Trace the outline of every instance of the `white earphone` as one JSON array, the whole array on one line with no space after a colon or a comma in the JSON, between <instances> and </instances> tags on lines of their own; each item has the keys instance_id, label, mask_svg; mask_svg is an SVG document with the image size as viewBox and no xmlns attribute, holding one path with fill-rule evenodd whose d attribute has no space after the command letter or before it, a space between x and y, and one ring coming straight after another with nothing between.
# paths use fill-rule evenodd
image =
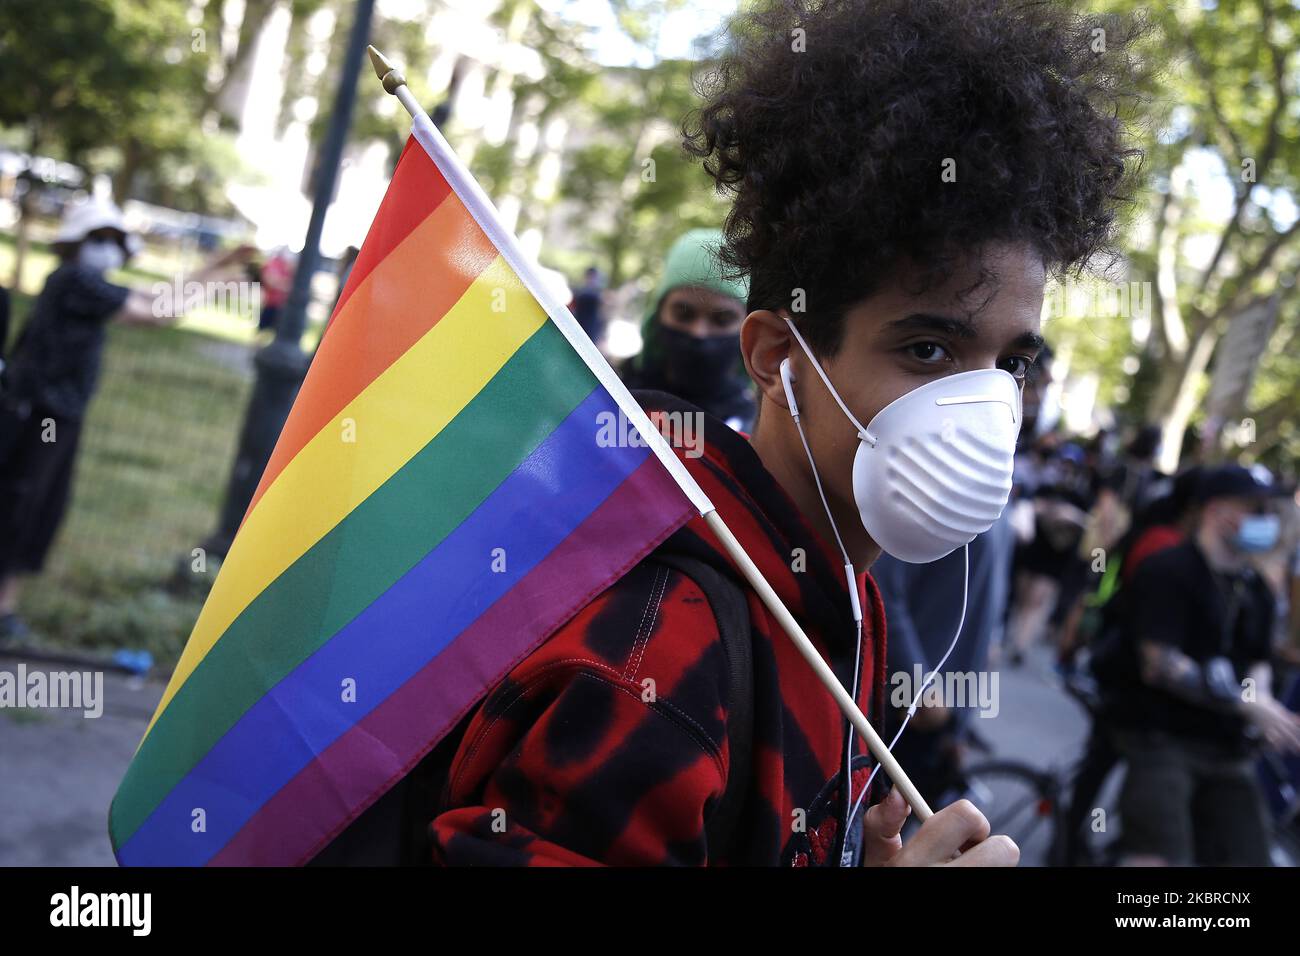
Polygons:
<instances>
[{"instance_id":1,"label":"white earphone","mask_svg":"<svg viewBox=\"0 0 1300 956\"><path fill-rule=\"evenodd\" d=\"M819 496L844 560L845 572L856 631L854 677L851 695L856 701L859 692L858 679L860 670L863 615L857 592L856 572L847 552L825 495L811 450L801 424L799 411L793 388L794 376L788 356L780 364L780 373L788 406L805 451ZM908 712L888 746L891 752L909 723L919 704L923 693L937 677L953 652L965 622L969 588L969 544L964 549L965 570L961 616L951 642L943 656L913 697ZM857 799L853 802L841 824L846 832L856 817L882 764L877 762ZM874 447L876 439L854 419L831 386L824 372L817 366L818 371L841 407L859 429L860 436ZM847 740L846 766L852 767L853 739L852 735ZM841 861L841 866L848 862L847 851ZM798 331L791 325L792 330L798 337Z\"/></svg>"},{"instance_id":2,"label":"white earphone","mask_svg":"<svg viewBox=\"0 0 1300 956\"><path fill-rule=\"evenodd\" d=\"M800 414L793 387L795 378L791 369L790 360L789 356L781 361L780 373L789 409L804 448L817 489L843 559L854 618L860 627L862 619L862 610L857 593L856 574L825 496L816 465L800 421Z\"/></svg>"},{"instance_id":3,"label":"white earphone","mask_svg":"<svg viewBox=\"0 0 1300 956\"><path fill-rule=\"evenodd\" d=\"M795 421L798 422L800 413L794 394L793 387L794 376L791 370L789 356L781 361L780 372L789 409Z\"/></svg>"}]
</instances>

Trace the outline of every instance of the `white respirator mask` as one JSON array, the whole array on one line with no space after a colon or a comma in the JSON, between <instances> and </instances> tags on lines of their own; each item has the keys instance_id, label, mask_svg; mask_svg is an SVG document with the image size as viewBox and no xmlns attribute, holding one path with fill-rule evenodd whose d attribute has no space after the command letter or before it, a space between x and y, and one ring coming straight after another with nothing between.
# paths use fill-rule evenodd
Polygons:
<instances>
[{"instance_id":1,"label":"white respirator mask","mask_svg":"<svg viewBox=\"0 0 1300 956\"><path fill-rule=\"evenodd\" d=\"M1014 455L1021 422L1021 391L1015 377L1001 369L983 369L946 376L912 389L880 410L865 428L846 406L793 323L786 319L795 337L837 403L858 432L860 442L853 465L853 495L867 534L888 554L906 563L928 563L942 558L989 529L1001 515L1011 492ZM793 377L787 357L780 366L786 397L798 426L799 414L793 391Z\"/></svg>"},{"instance_id":2,"label":"white respirator mask","mask_svg":"<svg viewBox=\"0 0 1300 956\"><path fill-rule=\"evenodd\" d=\"M114 240L86 240L81 245L77 254L77 263L90 270L100 274L123 267L125 261L125 254L121 246Z\"/></svg>"},{"instance_id":3,"label":"white respirator mask","mask_svg":"<svg viewBox=\"0 0 1300 956\"><path fill-rule=\"evenodd\" d=\"M885 553L907 563L931 563L970 543L977 535L988 530L1001 515L1011 492L1014 452L1022 418L1021 389L1013 376L1003 370L978 370L939 378L904 394L877 413L864 428L843 401L794 324L787 318L787 324L835 401L857 431L860 440L853 466L853 494L864 528ZM858 699L863 614L857 593L856 573L828 503L804 430L794 391L794 377L788 357L781 362L780 372L788 406L804 447L822 503L844 560L855 624L857 653L851 697ZM954 651L965 621L969 586L970 555L966 550L961 615L948 649L913 698L908 712L888 746L891 752L915 713L922 696ZM841 820L842 832L848 833L882 764L877 763L856 801ZM853 735L847 734L844 767L853 765ZM846 845L840 864L848 865L852 858Z\"/></svg>"}]
</instances>

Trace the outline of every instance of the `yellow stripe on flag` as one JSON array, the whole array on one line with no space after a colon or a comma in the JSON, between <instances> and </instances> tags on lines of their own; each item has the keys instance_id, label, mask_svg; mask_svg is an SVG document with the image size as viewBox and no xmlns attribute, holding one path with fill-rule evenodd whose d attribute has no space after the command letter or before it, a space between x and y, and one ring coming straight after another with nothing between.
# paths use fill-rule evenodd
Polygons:
<instances>
[{"instance_id":1,"label":"yellow stripe on flag","mask_svg":"<svg viewBox=\"0 0 1300 956\"><path fill-rule=\"evenodd\" d=\"M461 202L450 197L407 235L393 250L366 275L334 318L313 359L311 372L300 391L296 412L285 425L249 508L255 510L264 492L298 451L386 368L399 358L447 312L498 254Z\"/></svg>"},{"instance_id":2,"label":"yellow stripe on flag","mask_svg":"<svg viewBox=\"0 0 1300 956\"><path fill-rule=\"evenodd\" d=\"M173 696L229 626L263 590L443 430L547 319L546 314L500 257L481 274L446 316L352 401L287 464L241 527L146 733L146 737ZM508 311L493 311L496 301L505 301ZM346 428L354 429L355 440L348 442Z\"/></svg>"}]
</instances>

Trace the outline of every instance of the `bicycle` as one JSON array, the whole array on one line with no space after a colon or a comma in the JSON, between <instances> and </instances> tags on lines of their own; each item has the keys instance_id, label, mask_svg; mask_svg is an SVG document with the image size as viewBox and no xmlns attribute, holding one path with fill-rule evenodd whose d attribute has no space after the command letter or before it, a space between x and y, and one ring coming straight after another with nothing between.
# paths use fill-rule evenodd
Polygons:
<instances>
[{"instance_id":1,"label":"bicycle","mask_svg":"<svg viewBox=\"0 0 1300 956\"><path fill-rule=\"evenodd\" d=\"M1092 737L1083 754L1063 767L1040 768L1018 760L992 757L969 765L961 773L965 794L989 819L992 832L1008 834L1020 846L1023 861L1054 866L1109 866L1119 861L1114 838L1120 816L1114 805L1117 789L1118 756L1111 753L1107 739ZM1065 680L1063 689L1091 716L1093 734L1104 733L1098 699L1084 682ZM1080 791L1081 774L1088 774L1092 780Z\"/></svg>"},{"instance_id":2,"label":"bicycle","mask_svg":"<svg viewBox=\"0 0 1300 956\"><path fill-rule=\"evenodd\" d=\"M1110 834L1120 832L1121 819L1115 804L1122 761L1116 753L1113 762L1099 761L1090 769L1094 777L1084 791L1076 793L1080 774L1098 754L1089 751L1063 768L1041 769L1019 760L994 758L992 747L969 731L967 742L990 758L966 766L954 765L950 784L940 801L940 806L964 797L976 805L990 822L991 832L1008 834L1021 849L1023 863L1057 866L1113 866L1121 863L1117 839ZM1259 759L1260 786L1270 813L1272 862L1275 866L1300 867L1300 762L1265 750ZM1088 679L1076 674L1063 678L1062 688L1090 715L1093 734L1106 734L1100 698ZM1292 696L1300 700L1300 682L1295 683ZM1083 805L1072 809L1074 800ZM1286 701L1294 708L1296 700Z\"/></svg>"}]
</instances>

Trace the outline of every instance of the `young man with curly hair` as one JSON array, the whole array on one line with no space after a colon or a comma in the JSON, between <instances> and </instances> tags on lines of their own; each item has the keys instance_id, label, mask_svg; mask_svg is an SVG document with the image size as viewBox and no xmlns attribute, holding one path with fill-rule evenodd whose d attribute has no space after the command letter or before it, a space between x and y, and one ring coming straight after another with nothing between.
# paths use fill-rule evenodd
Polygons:
<instances>
[{"instance_id":1,"label":"young man with curly hair","mask_svg":"<svg viewBox=\"0 0 1300 956\"><path fill-rule=\"evenodd\" d=\"M729 48L707 79L704 108L687 125L687 147L732 200L723 259L751 282L740 352L761 400L758 422L748 438L709 420L702 454L682 458L835 673L878 727L884 709L884 614L866 570L882 550L914 562L951 552L990 524L1004 505L1019 416L1019 384L1041 346L1040 317L1047 275L1083 263L1109 243L1134 165L1118 118L1121 78L1129 75L1127 26L1081 20L1064 5L987 0L767 0L732 26ZM1015 865L1019 850L966 801L939 810L903 845L899 833L908 811L897 791L851 816L873 762L803 658L698 519L598 596L513 669L450 741L449 765L430 827L434 860L448 864ZM747 646L739 658L721 637L736 626L728 589L736 593ZM639 397L652 410L691 411L669 396L650 392Z\"/></svg>"}]
</instances>

